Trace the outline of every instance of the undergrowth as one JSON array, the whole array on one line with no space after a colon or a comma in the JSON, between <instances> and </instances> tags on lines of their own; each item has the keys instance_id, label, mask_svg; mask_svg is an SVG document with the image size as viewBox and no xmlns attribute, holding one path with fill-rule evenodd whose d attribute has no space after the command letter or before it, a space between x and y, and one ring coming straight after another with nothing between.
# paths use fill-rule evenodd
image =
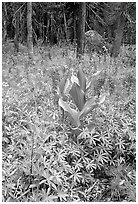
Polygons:
<instances>
[{"instance_id":1,"label":"undergrowth","mask_svg":"<svg viewBox=\"0 0 138 204\"><path fill-rule=\"evenodd\" d=\"M18 54L12 54L12 45L7 45L3 49L3 93L2 128L3 132L2 147L2 169L3 173L2 186L3 202L23 202L72 201L104 201L136 201L136 145L136 113L135 106L136 102L135 93L135 60L134 55L128 57L129 49L122 49L122 52L118 58L114 60L108 56L99 56L95 54L91 57L86 53L81 61L75 58L75 50L72 46L50 47L39 46L35 48L33 63L29 65L27 55L27 51L23 46ZM82 122L86 124L90 122L94 125L89 129L84 127L76 137L76 130L72 128L67 116L63 122L61 119L61 111L56 101L55 103L56 89L60 80L67 73L69 77L72 71L76 74L78 67L82 68L87 78L91 81L91 76L97 71L101 71L88 94L89 96L94 95L99 95L105 92L109 93L102 105L87 115Z\"/></svg>"}]
</instances>

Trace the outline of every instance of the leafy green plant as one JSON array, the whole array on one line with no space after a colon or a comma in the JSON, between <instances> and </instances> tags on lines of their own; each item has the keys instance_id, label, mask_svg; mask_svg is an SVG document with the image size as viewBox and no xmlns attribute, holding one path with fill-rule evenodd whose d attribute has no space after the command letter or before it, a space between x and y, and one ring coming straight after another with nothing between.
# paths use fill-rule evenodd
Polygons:
<instances>
[{"instance_id":1,"label":"leafy green plant","mask_svg":"<svg viewBox=\"0 0 138 204\"><path fill-rule=\"evenodd\" d=\"M70 84L69 80L68 80L65 78L62 79L59 85L59 105L68 115L72 121L75 127L79 127L81 124L80 119L83 117L87 116L90 112L96 108L101 104L104 102L106 94L104 94L98 98L95 96L86 99L86 95L88 91L91 87L92 86L92 82L87 83L86 80L86 78L81 68L79 68L77 75L77 77L72 74L71 79L72 84L69 93L73 100L78 110L71 108L69 104L62 99L64 99L64 94L65 94L67 89ZM98 71L97 73L92 76L94 77L100 73Z\"/></svg>"}]
</instances>

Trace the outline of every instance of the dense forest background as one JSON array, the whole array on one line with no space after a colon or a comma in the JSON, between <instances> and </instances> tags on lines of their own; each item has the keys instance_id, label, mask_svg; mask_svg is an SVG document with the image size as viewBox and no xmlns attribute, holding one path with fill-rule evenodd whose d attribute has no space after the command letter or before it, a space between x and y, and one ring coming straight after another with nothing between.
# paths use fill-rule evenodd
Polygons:
<instances>
[{"instance_id":1,"label":"dense forest background","mask_svg":"<svg viewBox=\"0 0 138 204\"><path fill-rule=\"evenodd\" d=\"M90 30L95 30L99 34L109 43L114 44L111 52L115 54L116 50L120 48L121 42L125 44L135 44L136 34L136 6L135 2L125 2L123 3L119 2L115 3L109 2L110 3L100 2L92 2L80 4L75 2L51 3L45 2L35 3L35 2L31 4L32 10L31 18L32 28L32 38L34 46L40 40L45 44L49 43L51 44L59 44L66 41L71 42L78 40L77 42L82 41L83 37L83 31L86 32ZM18 47L18 42L25 43L27 42L27 35L28 31L27 26L27 3L17 2L6 2L2 4L2 8L3 42L7 39L15 39L15 46ZM80 29L82 25L86 25L84 29ZM81 37L81 40L77 39Z\"/></svg>"},{"instance_id":2,"label":"dense forest background","mask_svg":"<svg viewBox=\"0 0 138 204\"><path fill-rule=\"evenodd\" d=\"M2 2L2 134L2 202L9 202L101 202L136 202L136 2L10 2Z\"/></svg>"}]
</instances>

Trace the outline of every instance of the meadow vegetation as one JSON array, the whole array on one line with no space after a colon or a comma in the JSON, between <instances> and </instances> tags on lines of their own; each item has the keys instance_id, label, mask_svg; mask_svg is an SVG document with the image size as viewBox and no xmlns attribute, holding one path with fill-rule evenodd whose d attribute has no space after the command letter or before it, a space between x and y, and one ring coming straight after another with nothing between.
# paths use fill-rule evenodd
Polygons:
<instances>
[{"instance_id":1,"label":"meadow vegetation","mask_svg":"<svg viewBox=\"0 0 138 204\"><path fill-rule=\"evenodd\" d=\"M85 52L83 59L76 59L76 49L74 45L66 44L56 45L52 47L37 44L34 48L34 55L32 63L28 61L28 57L27 48L20 44L19 53L14 53L14 47L11 42L7 42L3 45L2 64L2 77L3 81L2 86L3 91L2 94L2 128L3 132L2 143L2 168L3 172L2 185L3 202L18 202L77 201L94 202L119 201L136 202L136 97L136 55L134 46L122 46L120 54L116 59L104 54L99 56L98 54ZM97 107L81 118L81 128L75 128L67 113L59 106L57 92L61 80L65 75L70 80L73 72L76 77L79 68L81 68L87 79L92 84L87 94L86 98L95 97L99 97L106 92L105 100ZM68 93L64 101L68 101L71 107L78 110ZM92 77L96 72L100 72L96 77Z\"/></svg>"}]
</instances>

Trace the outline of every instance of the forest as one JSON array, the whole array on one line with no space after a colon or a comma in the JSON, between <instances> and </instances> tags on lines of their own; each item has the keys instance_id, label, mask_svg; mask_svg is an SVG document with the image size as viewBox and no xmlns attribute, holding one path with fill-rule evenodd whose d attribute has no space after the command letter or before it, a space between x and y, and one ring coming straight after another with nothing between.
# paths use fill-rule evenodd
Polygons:
<instances>
[{"instance_id":1,"label":"forest","mask_svg":"<svg viewBox=\"0 0 138 204\"><path fill-rule=\"evenodd\" d=\"M136 202L136 2L2 2L2 202Z\"/></svg>"}]
</instances>

